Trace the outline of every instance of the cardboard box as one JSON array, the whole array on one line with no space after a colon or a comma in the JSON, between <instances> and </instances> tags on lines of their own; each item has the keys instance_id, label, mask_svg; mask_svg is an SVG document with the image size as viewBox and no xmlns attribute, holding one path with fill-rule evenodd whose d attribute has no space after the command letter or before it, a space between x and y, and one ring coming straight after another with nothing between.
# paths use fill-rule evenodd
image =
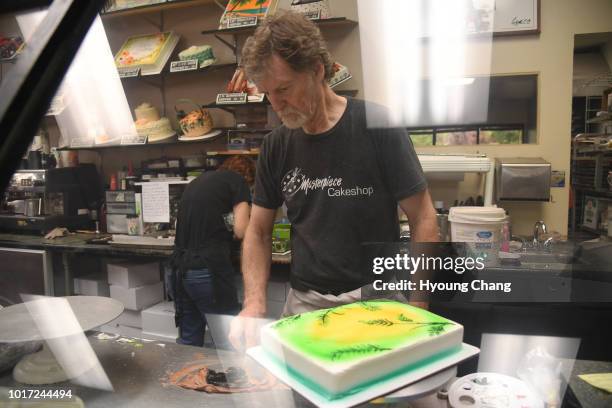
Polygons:
<instances>
[{"instance_id":1,"label":"cardboard box","mask_svg":"<svg viewBox=\"0 0 612 408\"><path fill-rule=\"evenodd\" d=\"M74 278L74 293L78 295L91 296L101 296L108 297L110 294L109 284L104 277L96 276L90 276L86 277Z\"/></svg>"},{"instance_id":2,"label":"cardboard box","mask_svg":"<svg viewBox=\"0 0 612 408\"><path fill-rule=\"evenodd\" d=\"M141 310L159 302L163 300L163 282L158 282L151 285L142 286L134 288L128 288L117 285L110 285L110 291L111 297L123 303L126 309L135 310Z\"/></svg>"},{"instance_id":3,"label":"cardboard box","mask_svg":"<svg viewBox=\"0 0 612 408\"><path fill-rule=\"evenodd\" d=\"M126 262L113 262L107 264L108 282L111 285L121 286L125 288L134 288L152 284L160 281L160 271L158 262L143 263L131 262L124 261Z\"/></svg>"},{"instance_id":4,"label":"cardboard box","mask_svg":"<svg viewBox=\"0 0 612 408\"><path fill-rule=\"evenodd\" d=\"M142 329L142 322L141 311L130 310L128 309L124 309L123 313L118 317L112 321L107 324L110 325L120 325L132 327Z\"/></svg>"},{"instance_id":5,"label":"cardboard box","mask_svg":"<svg viewBox=\"0 0 612 408\"><path fill-rule=\"evenodd\" d=\"M175 325L175 311L173 302L161 302L142 311L142 324L143 332L168 337L172 337L176 338L178 335L178 329Z\"/></svg>"}]
</instances>

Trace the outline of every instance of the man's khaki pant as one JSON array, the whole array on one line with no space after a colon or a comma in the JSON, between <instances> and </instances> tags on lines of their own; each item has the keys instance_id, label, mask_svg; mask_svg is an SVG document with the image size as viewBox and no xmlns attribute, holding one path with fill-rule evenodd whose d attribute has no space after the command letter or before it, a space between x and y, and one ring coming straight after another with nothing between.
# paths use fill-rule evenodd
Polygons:
<instances>
[{"instance_id":1,"label":"man's khaki pant","mask_svg":"<svg viewBox=\"0 0 612 408\"><path fill-rule=\"evenodd\" d=\"M389 292L377 293L371 290L371 285L348 292L336 296L331 294L322 294L312 290L306 292L293 289L289 291L282 315L284 317L320 309L330 308L362 300L373 299L390 299L402 302L407 302L406 298L399 292ZM362 296L362 292L369 294Z\"/></svg>"}]
</instances>

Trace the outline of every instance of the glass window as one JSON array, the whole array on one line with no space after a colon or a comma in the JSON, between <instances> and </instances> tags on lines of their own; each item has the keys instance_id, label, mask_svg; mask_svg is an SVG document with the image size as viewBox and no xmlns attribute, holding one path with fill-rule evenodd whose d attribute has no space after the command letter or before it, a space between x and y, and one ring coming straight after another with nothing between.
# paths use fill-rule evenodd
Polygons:
<instances>
[{"instance_id":1,"label":"glass window","mask_svg":"<svg viewBox=\"0 0 612 408\"><path fill-rule=\"evenodd\" d=\"M433 138L433 133L410 133L410 137L414 146L417 147L421 147L432 146L434 145Z\"/></svg>"},{"instance_id":2,"label":"glass window","mask_svg":"<svg viewBox=\"0 0 612 408\"><path fill-rule=\"evenodd\" d=\"M522 130L518 129L494 130L489 130L481 129L479 135L479 144L521 144L523 134Z\"/></svg>"},{"instance_id":3,"label":"glass window","mask_svg":"<svg viewBox=\"0 0 612 408\"><path fill-rule=\"evenodd\" d=\"M478 143L478 132L475 130L457 130L455 131L442 131L436 133L436 140L435 144L439 146L462 145L474 145Z\"/></svg>"}]
</instances>

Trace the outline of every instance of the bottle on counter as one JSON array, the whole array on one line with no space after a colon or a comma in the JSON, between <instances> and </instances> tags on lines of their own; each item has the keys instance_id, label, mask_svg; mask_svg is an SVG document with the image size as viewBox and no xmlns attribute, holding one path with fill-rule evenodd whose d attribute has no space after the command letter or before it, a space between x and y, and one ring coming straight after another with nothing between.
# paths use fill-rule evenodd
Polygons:
<instances>
[{"instance_id":1,"label":"bottle on counter","mask_svg":"<svg viewBox=\"0 0 612 408\"><path fill-rule=\"evenodd\" d=\"M116 174L112 174L110 180L110 190L113 191L117 190L117 178Z\"/></svg>"},{"instance_id":2,"label":"bottle on counter","mask_svg":"<svg viewBox=\"0 0 612 408\"><path fill-rule=\"evenodd\" d=\"M439 237L442 242L449 241L449 230L448 211L445 206L443 201L434 201L434 207L436 211L437 215L437 220L439 231Z\"/></svg>"}]
</instances>

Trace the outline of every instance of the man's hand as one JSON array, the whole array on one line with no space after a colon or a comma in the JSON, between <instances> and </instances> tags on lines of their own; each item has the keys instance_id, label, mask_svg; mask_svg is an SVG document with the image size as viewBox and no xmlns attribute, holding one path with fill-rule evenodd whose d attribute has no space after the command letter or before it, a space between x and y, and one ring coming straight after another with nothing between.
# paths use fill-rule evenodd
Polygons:
<instances>
[{"instance_id":1,"label":"man's hand","mask_svg":"<svg viewBox=\"0 0 612 408\"><path fill-rule=\"evenodd\" d=\"M255 346L259 344L259 335L264 319L263 320L264 313L251 310L245 308L231 322L228 338L233 347L237 350L243 352L247 349Z\"/></svg>"}]
</instances>

